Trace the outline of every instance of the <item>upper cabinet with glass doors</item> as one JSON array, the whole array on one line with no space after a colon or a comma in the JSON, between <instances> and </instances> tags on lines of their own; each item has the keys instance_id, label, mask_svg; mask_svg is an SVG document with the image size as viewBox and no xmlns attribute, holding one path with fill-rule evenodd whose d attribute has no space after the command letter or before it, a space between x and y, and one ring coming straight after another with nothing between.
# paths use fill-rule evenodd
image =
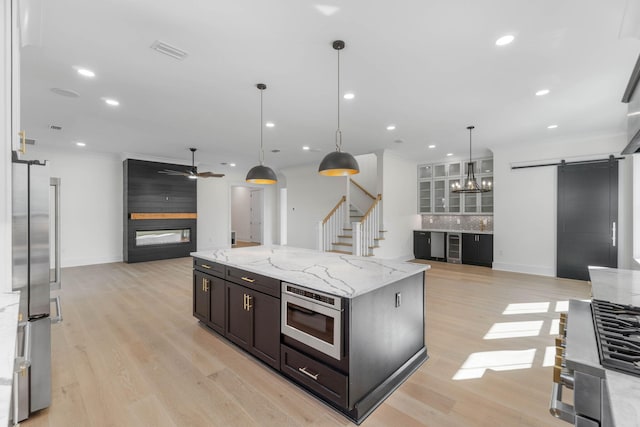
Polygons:
<instances>
[{"instance_id":1,"label":"upper cabinet with glass doors","mask_svg":"<svg viewBox=\"0 0 640 427\"><path fill-rule=\"evenodd\" d=\"M454 162L423 165L418 165L418 213L425 214L493 214L493 191L475 194L453 193L453 189L456 184L463 184L467 171L467 162ZM493 189L493 158L474 160L474 166L476 178L479 184Z\"/></svg>"}]
</instances>

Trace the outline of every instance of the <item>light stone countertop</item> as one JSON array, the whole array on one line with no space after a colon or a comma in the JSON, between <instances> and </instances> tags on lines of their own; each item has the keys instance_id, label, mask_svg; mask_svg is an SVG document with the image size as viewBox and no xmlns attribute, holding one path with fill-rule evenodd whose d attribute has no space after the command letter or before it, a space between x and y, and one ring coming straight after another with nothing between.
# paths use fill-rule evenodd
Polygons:
<instances>
[{"instance_id":1,"label":"light stone countertop","mask_svg":"<svg viewBox=\"0 0 640 427\"><path fill-rule=\"evenodd\" d=\"M281 280L333 295L353 298L384 286L430 269L430 265L380 259L373 257L360 257L285 246L259 246L243 248L211 250L190 253L192 256Z\"/></svg>"},{"instance_id":2,"label":"light stone countertop","mask_svg":"<svg viewBox=\"0 0 640 427\"><path fill-rule=\"evenodd\" d=\"M481 231L477 230L471 230L449 229L435 229L428 228L424 229L416 229L415 231L437 232L454 233L480 234L493 234L493 230L485 230Z\"/></svg>"},{"instance_id":3,"label":"light stone countertop","mask_svg":"<svg viewBox=\"0 0 640 427\"><path fill-rule=\"evenodd\" d=\"M593 299L599 299L616 303L640 307L640 271L589 266L589 273L592 284ZM605 369L611 407L616 427L640 427L640 377Z\"/></svg>"},{"instance_id":4,"label":"light stone countertop","mask_svg":"<svg viewBox=\"0 0 640 427\"><path fill-rule=\"evenodd\" d=\"M15 351L19 303L19 291L12 293L0 293L0 426L5 426L9 425L10 406L13 378Z\"/></svg>"}]
</instances>

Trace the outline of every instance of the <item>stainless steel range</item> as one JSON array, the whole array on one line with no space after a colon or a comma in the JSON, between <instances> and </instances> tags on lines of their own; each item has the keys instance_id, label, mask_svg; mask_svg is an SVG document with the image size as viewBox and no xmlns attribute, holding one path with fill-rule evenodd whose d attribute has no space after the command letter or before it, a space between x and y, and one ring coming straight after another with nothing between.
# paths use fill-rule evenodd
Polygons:
<instances>
[{"instance_id":1,"label":"stainless steel range","mask_svg":"<svg viewBox=\"0 0 640 427\"><path fill-rule=\"evenodd\" d=\"M640 308L637 304L640 293L640 272L590 267L594 300L586 301L570 300L568 314L561 317L561 335L556 341L556 360L550 408L551 414L579 427L640 427ZM563 400L563 389L573 389L573 402Z\"/></svg>"}]
</instances>

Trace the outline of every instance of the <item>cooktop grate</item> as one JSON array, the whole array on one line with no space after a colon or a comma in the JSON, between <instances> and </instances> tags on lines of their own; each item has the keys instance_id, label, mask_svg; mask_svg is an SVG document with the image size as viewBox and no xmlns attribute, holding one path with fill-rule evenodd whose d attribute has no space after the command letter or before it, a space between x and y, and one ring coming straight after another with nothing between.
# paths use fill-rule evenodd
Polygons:
<instances>
[{"instance_id":1,"label":"cooktop grate","mask_svg":"<svg viewBox=\"0 0 640 427\"><path fill-rule=\"evenodd\" d=\"M593 299L591 306L601 364L606 368L634 375L640 377L640 308Z\"/></svg>"}]
</instances>

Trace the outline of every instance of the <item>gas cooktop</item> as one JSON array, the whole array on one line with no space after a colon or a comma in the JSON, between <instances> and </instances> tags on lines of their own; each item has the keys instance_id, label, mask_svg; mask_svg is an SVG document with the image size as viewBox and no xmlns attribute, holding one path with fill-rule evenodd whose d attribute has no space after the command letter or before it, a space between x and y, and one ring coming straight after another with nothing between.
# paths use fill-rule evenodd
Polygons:
<instances>
[{"instance_id":1,"label":"gas cooktop","mask_svg":"<svg viewBox=\"0 0 640 427\"><path fill-rule=\"evenodd\" d=\"M591 305L600 359L603 367L640 377L640 307L618 304L606 301L594 299Z\"/></svg>"}]
</instances>

